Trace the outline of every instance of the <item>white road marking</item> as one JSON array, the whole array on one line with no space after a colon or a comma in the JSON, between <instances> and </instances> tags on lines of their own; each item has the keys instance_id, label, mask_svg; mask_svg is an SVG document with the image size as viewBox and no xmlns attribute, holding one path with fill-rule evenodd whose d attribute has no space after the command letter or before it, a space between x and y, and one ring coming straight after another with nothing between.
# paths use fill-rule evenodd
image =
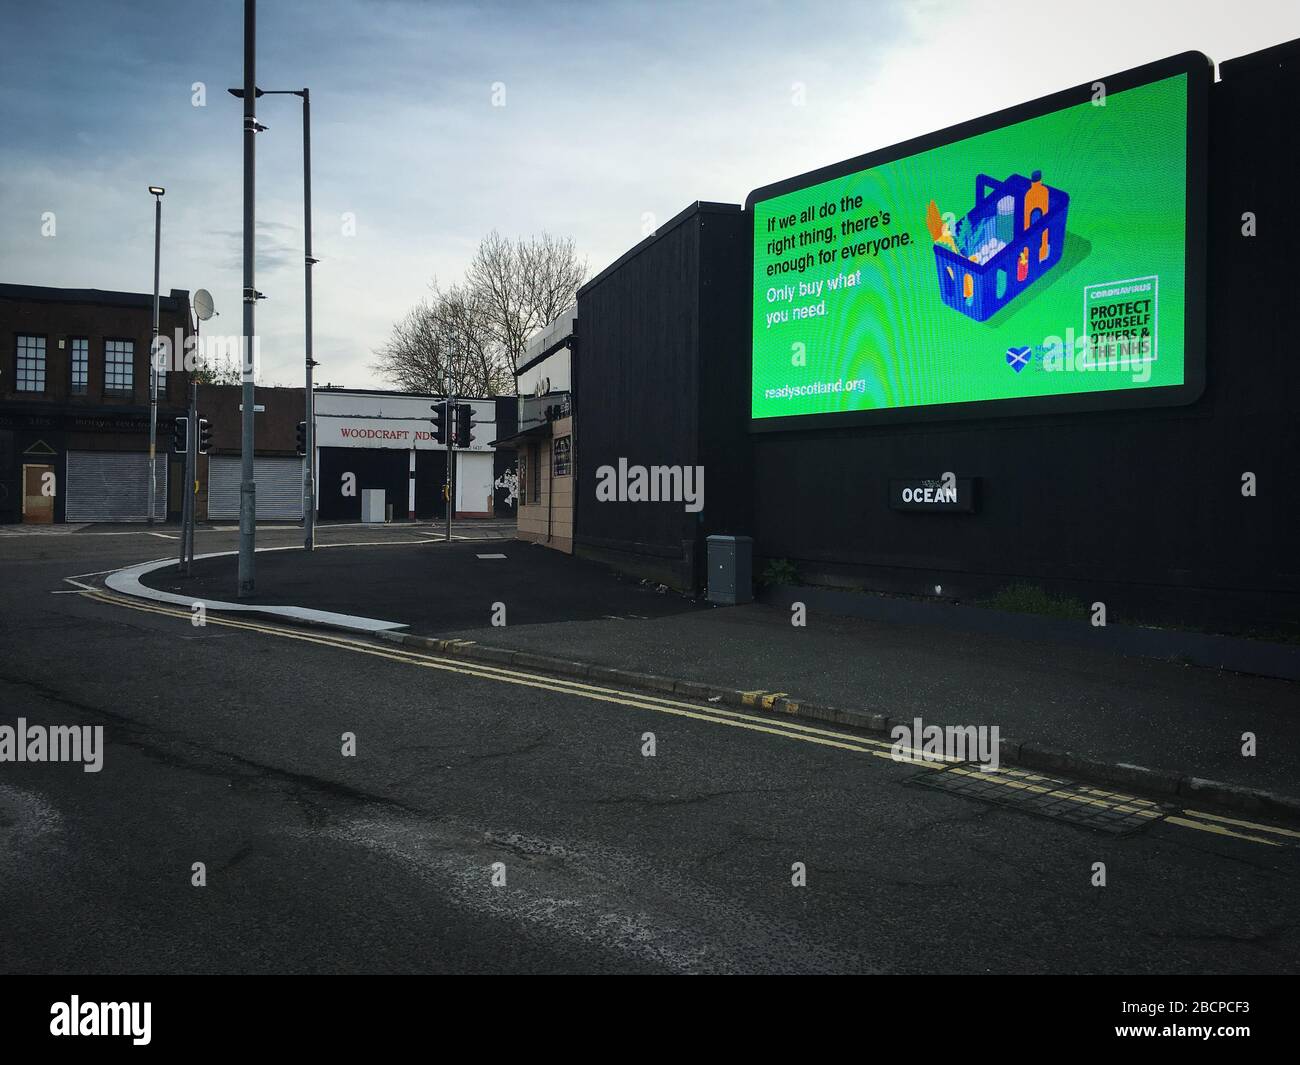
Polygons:
<instances>
[{"instance_id":1,"label":"white road marking","mask_svg":"<svg viewBox=\"0 0 1300 1065\"><path fill-rule=\"evenodd\" d=\"M408 628L407 624L294 606L244 604L172 594L145 587L139 580L140 576L157 569L175 564L175 559L170 558L121 569L106 577L105 585L110 589L124 595L191 609L193 604L201 603L209 609L229 612L271 616L346 629L350 631L367 633ZM238 554L234 551L196 555L195 560Z\"/></svg>"}]
</instances>

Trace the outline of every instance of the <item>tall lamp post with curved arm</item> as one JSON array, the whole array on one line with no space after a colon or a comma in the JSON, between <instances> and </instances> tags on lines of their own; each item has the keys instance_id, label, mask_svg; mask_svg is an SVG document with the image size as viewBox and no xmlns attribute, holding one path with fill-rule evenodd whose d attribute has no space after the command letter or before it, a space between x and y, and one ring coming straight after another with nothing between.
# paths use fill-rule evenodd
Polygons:
<instances>
[{"instance_id":1,"label":"tall lamp post with curved arm","mask_svg":"<svg viewBox=\"0 0 1300 1065\"><path fill-rule=\"evenodd\" d=\"M312 256L311 174L310 151L310 95L308 87L297 90L264 90L256 88L255 97L267 95L294 95L302 98L304 217L305 310L305 443L306 463L304 469L304 548L309 551L314 550L315 508L316 494L315 477L314 412L313 369L317 364L313 358L313 324L312 267L319 261ZM243 98L244 90L232 88L228 90L234 97Z\"/></svg>"}]
</instances>

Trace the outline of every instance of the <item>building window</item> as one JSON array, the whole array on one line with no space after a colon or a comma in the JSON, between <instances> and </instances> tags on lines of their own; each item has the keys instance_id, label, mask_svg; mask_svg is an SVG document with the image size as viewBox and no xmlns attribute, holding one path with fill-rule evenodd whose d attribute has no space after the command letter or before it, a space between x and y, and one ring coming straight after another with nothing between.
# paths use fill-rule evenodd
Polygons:
<instances>
[{"instance_id":1,"label":"building window","mask_svg":"<svg viewBox=\"0 0 1300 1065\"><path fill-rule=\"evenodd\" d=\"M17 392L44 392L46 384L46 342L44 336L18 335L16 342L16 382Z\"/></svg>"},{"instance_id":2,"label":"building window","mask_svg":"<svg viewBox=\"0 0 1300 1065\"><path fill-rule=\"evenodd\" d=\"M568 476L572 473L571 458L571 435L566 435L555 439L553 447L553 476Z\"/></svg>"},{"instance_id":3,"label":"building window","mask_svg":"<svg viewBox=\"0 0 1300 1065\"><path fill-rule=\"evenodd\" d=\"M539 446L535 445L531 448L531 454L530 458L531 468L530 498L535 503L541 501L541 471L540 450Z\"/></svg>"},{"instance_id":4,"label":"building window","mask_svg":"<svg viewBox=\"0 0 1300 1065\"><path fill-rule=\"evenodd\" d=\"M83 395L87 393L89 372L89 344L87 338L71 338L71 392L75 395Z\"/></svg>"},{"instance_id":5,"label":"building window","mask_svg":"<svg viewBox=\"0 0 1300 1065\"><path fill-rule=\"evenodd\" d=\"M106 392L121 393L131 393L133 389L134 342L130 340L105 340L105 373L104 386Z\"/></svg>"}]
</instances>

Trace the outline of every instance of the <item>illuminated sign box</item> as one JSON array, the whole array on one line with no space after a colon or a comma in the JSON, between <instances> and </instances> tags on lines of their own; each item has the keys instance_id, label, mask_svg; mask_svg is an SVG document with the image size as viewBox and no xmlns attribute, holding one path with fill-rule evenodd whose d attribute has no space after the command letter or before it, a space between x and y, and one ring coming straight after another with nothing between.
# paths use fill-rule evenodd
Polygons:
<instances>
[{"instance_id":1,"label":"illuminated sign box","mask_svg":"<svg viewBox=\"0 0 1300 1065\"><path fill-rule=\"evenodd\" d=\"M964 477L951 478L891 479L889 483L889 505L891 509L902 510L974 513L977 503L977 479Z\"/></svg>"},{"instance_id":2,"label":"illuminated sign box","mask_svg":"<svg viewBox=\"0 0 1300 1065\"><path fill-rule=\"evenodd\" d=\"M1206 115L1212 63L1200 53L1185 53L757 190L745 202L753 223L753 288L751 362L751 429L762 430L1185 404L1196 400L1204 386Z\"/></svg>"}]
</instances>

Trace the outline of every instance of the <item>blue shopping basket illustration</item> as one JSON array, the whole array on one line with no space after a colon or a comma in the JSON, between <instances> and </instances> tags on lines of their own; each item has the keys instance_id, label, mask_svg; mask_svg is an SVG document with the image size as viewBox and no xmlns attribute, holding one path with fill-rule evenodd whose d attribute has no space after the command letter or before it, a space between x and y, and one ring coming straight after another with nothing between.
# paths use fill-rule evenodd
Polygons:
<instances>
[{"instance_id":1,"label":"blue shopping basket illustration","mask_svg":"<svg viewBox=\"0 0 1300 1065\"><path fill-rule=\"evenodd\" d=\"M976 176L974 206L957 225L962 254L945 243L935 243L934 250L941 296L946 305L978 321L985 321L1013 300L1061 261L1070 196L1060 189L1044 184L1037 170L1029 178L1017 173L1000 182L983 173Z\"/></svg>"}]
</instances>

